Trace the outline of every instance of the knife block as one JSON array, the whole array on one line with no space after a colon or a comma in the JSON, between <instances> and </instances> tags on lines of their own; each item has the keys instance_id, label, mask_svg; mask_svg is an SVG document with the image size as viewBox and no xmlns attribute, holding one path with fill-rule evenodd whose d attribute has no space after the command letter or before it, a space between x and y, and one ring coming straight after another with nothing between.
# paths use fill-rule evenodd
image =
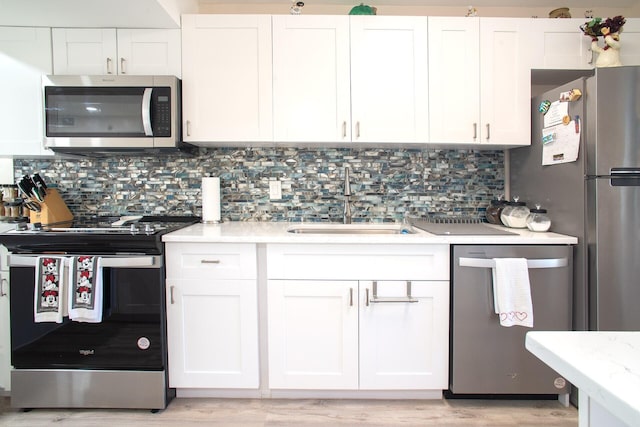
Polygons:
<instances>
[{"instance_id":1,"label":"knife block","mask_svg":"<svg viewBox=\"0 0 640 427\"><path fill-rule=\"evenodd\" d=\"M43 202L40 202L41 210L40 212L30 211L30 223L40 223L44 226L59 225L66 225L73 220L73 215L70 211L65 203L56 189L52 188L49 188Z\"/></svg>"}]
</instances>

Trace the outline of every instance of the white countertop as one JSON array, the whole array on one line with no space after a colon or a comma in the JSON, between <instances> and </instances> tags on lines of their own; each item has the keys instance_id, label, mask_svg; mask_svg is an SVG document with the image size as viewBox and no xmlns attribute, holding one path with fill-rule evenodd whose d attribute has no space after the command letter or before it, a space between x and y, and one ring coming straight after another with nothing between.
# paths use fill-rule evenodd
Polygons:
<instances>
[{"instance_id":1,"label":"white countertop","mask_svg":"<svg viewBox=\"0 0 640 427\"><path fill-rule=\"evenodd\" d=\"M489 226L517 233L517 235L511 235L437 236L415 228L415 234L299 234L286 232L288 228L301 223L275 222L226 222L219 224L195 224L167 234L163 236L163 241L167 242L238 243L298 243L351 244L561 244L577 244L577 238L550 232L533 232L526 229L512 229L494 225Z\"/></svg>"},{"instance_id":2,"label":"white countertop","mask_svg":"<svg viewBox=\"0 0 640 427\"><path fill-rule=\"evenodd\" d=\"M531 331L526 334L526 348L578 388L580 393L585 393L613 414L631 426L640 426L640 332L561 332Z\"/></svg>"}]
</instances>

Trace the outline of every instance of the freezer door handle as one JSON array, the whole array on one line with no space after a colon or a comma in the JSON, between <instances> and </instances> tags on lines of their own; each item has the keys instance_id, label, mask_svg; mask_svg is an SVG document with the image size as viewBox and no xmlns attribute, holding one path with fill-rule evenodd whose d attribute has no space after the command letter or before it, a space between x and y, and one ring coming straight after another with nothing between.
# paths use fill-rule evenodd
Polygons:
<instances>
[{"instance_id":1,"label":"freezer door handle","mask_svg":"<svg viewBox=\"0 0 640 427\"><path fill-rule=\"evenodd\" d=\"M568 266L568 258L554 258L552 259L528 259L527 262L528 268L532 269L547 268L559 268ZM462 267L487 268L495 268L495 263L493 259L489 258L471 258L461 257L458 264Z\"/></svg>"}]
</instances>

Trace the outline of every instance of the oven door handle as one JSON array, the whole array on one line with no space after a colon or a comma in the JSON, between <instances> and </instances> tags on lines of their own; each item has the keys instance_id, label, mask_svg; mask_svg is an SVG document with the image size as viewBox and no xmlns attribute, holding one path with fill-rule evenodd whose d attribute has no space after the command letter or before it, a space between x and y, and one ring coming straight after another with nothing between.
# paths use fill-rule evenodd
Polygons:
<instances>
[{"instance_id":1,"label":"oven door handle","mask_svg":"<svg viewBox=\"0 0 640 427\"><path fill-rule=\"evenodd\" d=\"M101 264L103 268L160 268L162 265L162 257L158 255L152 256L101 256ZM36 267L39 258L47 255L33 256L24 256L9 254L9 267ZM71 257L65 257L65 265L69 264Z\"/></svg>"}]
</instances>

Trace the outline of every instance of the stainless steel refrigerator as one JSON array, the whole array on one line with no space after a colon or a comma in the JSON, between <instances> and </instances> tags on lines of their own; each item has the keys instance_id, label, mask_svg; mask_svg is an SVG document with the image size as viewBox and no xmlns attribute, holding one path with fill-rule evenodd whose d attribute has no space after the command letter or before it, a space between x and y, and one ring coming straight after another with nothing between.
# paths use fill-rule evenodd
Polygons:
<instances>
[{"instance_id":1,"label":"stainless steel refrigerator","mask_svg":"<svg viewBox=\"0 0 640 427\"><path fill-rule=\"evenodd\" d=\"M530 207L537 203L547 209L552 222L551 231L577 236L579 242L574 251L574 304L573 327L577 330L640 330L640 67L597 68L593 76L579 79L556 88L532 99L532 146L512 150L508 153L510 194L527 202ZM573 120L579 115L580 144L577 161L542 166L544 115L538 111L539 104L546 100L553 102L572 89L579 89L582 93L580 100L568 102L568 116Z\"/></svg>"}]
</instances>

